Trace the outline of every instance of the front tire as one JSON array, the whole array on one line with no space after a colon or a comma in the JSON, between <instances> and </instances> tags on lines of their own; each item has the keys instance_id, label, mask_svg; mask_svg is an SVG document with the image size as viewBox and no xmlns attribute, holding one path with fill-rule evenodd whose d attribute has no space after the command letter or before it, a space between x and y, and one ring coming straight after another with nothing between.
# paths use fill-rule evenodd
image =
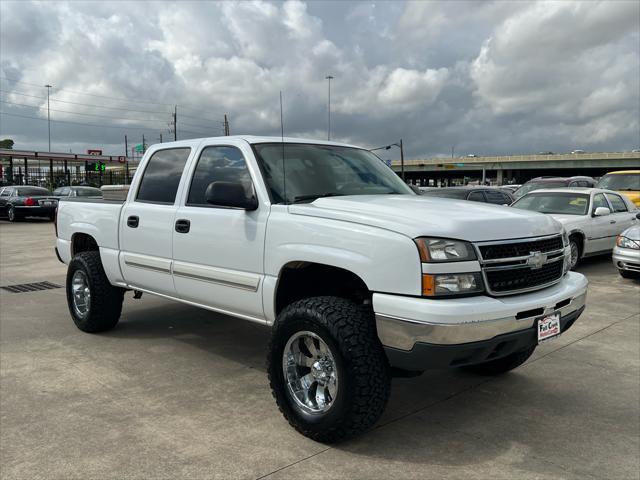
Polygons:
<instances>
[{"instance_id":1,"label":"front tire","mask_svg":"<svg viewBox=\"0 0 640 480\"><path fill-rule=\"evenodd\" d=\"M535 350L537 344L522 351L513 353L502 358L474 365L465 366L464 369L477 374L490 376L503 374L520 366L528 360Z\"/></svg>"},{"instance_id":2,"label":"front tire","mask_svg":"<svg viewBox=\"0 0 640 480\"><path fill-rule=\"evenodd\" d=\"M319 442L332 443L354 436L372 427L382 414L388 401L390 390L390 371L386 356L377 335L371 309L341 298L327 296L300 300L286 307L279 315L274 325L268 356L268 374L273 395L280 410L289 423L302 434Z\"/></svg>"},{"instance_id":3,"label":"front tire","mask_svg":"<svg viewBox=\"0 0 640 480\"><path fill-rule=\"evenodd\" d=\"M581 251L581 247L578 241L574 238L570 238L569 246L571 251L570 264L570 269L573 270L577 265L580 257Z\"/></svg>"},{"instance_id":4,"label":"front tire","mask_svg":"<svg viewBox=\"0 0 640 480\"><path fill-rule=\"evenodd\" d=\"M70 313L77 328L88 333L95 333L110 330L118 323L121 313L124 294L124 290L111 285L104 271L101 261L99 252L95 251L80 252L72 258L68 268L66 283L67 300Z\"/></svg>"}]
</instances>

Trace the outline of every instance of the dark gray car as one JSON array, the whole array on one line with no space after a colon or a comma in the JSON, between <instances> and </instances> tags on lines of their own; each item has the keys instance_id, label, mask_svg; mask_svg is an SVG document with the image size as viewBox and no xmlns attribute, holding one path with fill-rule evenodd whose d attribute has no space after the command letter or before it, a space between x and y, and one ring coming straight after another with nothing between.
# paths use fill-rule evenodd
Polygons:
<instances>
[{"instance_id":1,"label":"dark gray car","mask_svg":"<svg viewBox=\"0 0 640 480\"><path fill-rule=\"evenodd\" d=\"M46 217L53 220L55 216L55 210L57 206L58 200L45 188L34 186L9 186L0 188L0 213L7 217L10 222L18 221L26 217Z\"/></svg>"},{"instance_id":2,"label":"dark gray car","mask_svg":"<svg viewBox=\"0 0 640 480\"><path fill-rule=\"evenodd\" d=\"M512 196L509 192L499 188L482 186L472 187L452 187L436 188L423 191L421 195L429 196L433 196L456 199L474 201L502 205L510 205L514 200Z\"/></svg>"}]
</instances>

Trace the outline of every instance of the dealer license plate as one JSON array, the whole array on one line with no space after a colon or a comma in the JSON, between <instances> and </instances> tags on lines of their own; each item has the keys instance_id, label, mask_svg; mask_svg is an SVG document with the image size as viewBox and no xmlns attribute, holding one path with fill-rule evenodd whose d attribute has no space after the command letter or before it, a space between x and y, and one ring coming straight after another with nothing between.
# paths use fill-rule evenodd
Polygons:
<instances>
[{"instance_id":1,"label":"dealer license plate","mask_svg":"<svg viewBox=\"0 0 640 480\"><path fill-rule=\"evenodd\" d=\"M553 314L538 320L538 342L540 343L555 337L560 334L560 314Z\"/></svg>"}]
</instances>

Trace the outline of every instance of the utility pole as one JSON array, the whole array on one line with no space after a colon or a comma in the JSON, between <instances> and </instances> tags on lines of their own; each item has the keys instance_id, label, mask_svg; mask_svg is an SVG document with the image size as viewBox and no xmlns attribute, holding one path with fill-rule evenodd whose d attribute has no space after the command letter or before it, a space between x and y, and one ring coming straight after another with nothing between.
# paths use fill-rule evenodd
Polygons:
<instances>
[{"instance_id":1,"label":"utility pole","mask_svg":"<svg viewBox=\"0 0 640 480\"><path fill-rule=\"evenodd\" d=\"M160 144L161 143L163 143L163 136L161 132L159 135Z\"/></svg>"},{"instance_id":2,"label":"utility pole","mask_svg":"<svg viewBox=\"0 0 640 480\"><path fill-rule=\"evenodd\" d=\"M403 141L404 140L400 139L399 145L401 157L401 177L403 181L405 181L405 177L404 160Z\"/></svg>"},{"instance_id":3,"label":"utility pole","mask_svg":"<svg viewBox=\"0 0 640 480\"><path fill-rule=\"evenodd\" d=\"M127 158L128 154L128 144L127 135L124 136L125 146L125 159Z\"/></svg>"},{"instance_id":4,"label":"utility pole","mask_svg":"<svg viewBox=\"0 0 640 480\"><path fill-rule=\"evenodd\" d=\"M53 87L49 84L44 85L47 89L47 110L48 132L48 151L51 152L51 141L50 120L50 99L49 101L50 93L50 88ZM50 157L49 164L49 169L50 187L52 190L54 186L53 183L53 161Z\"/></svg>"},{"instance_id":5,"label":"utility pole","mask_svg":"<svg viewBox=\"0 0 640 480\"><path fill-rule=\"evenodd\" d=\"M224 135L229 137L230 133L228 118L227 114L225 114L224 117L224 124L223 122L224 128Z\"/></svg>"},{"instance_id":6,"label":"utility pole","mask_svg":"<svg viewBox=\"0 0 640 480\"><path fill-rule=\"evenodd\" d=\"M177 141L177 105L174 106L173 121L173 125L174 141Z\"/></svg>"},{"instance_id":7,"label":"utility pole","mask_svg":"<svg viewBox=\"0 0 640 480\"><path fill-rule=\"evenodd\" d=\"M335 78L334 77L330 75L328 75L324 78L328 80L328 133L327 137L329 141L330 140L331 128L331 80Z\"/></svg>"},{"instance_id":8,"label":"utility pole","mask_svg":"<svg viewBox=\"0 0 640 480\"><path fill-rule=\"evenodd\" d=\"M452 144L451 151L451 158L454 158L454 150L455 146L453 145Z\"/></svg>"},{"instance_id":9,"label":"utility pole","mask_svg":"<svg viewBox=\"0 0 640 480\"><path fill-rule=\"evenodd\" d=\"M146 148L145 137L143 133L142 136L142 147L143 153L146 152Z\"/></svg>"}]
</instances>

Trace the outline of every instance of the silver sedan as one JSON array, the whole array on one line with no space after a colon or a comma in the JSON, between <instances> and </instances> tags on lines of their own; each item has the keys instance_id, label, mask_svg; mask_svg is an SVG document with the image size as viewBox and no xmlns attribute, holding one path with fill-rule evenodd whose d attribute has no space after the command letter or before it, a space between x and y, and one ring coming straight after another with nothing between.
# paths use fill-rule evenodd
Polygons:
<instances>
[{"instance_id":1,"label":"silver sedan","mask_svg":"<svg viewBox=\"0 0 640 480\"><path fill-rule=\"evenodd\" d=\"M613 262L622 277L627 278L640 278L640 225L635 225L625 230L617 237L612 256Z\"/></svg>"}]
</instances>

